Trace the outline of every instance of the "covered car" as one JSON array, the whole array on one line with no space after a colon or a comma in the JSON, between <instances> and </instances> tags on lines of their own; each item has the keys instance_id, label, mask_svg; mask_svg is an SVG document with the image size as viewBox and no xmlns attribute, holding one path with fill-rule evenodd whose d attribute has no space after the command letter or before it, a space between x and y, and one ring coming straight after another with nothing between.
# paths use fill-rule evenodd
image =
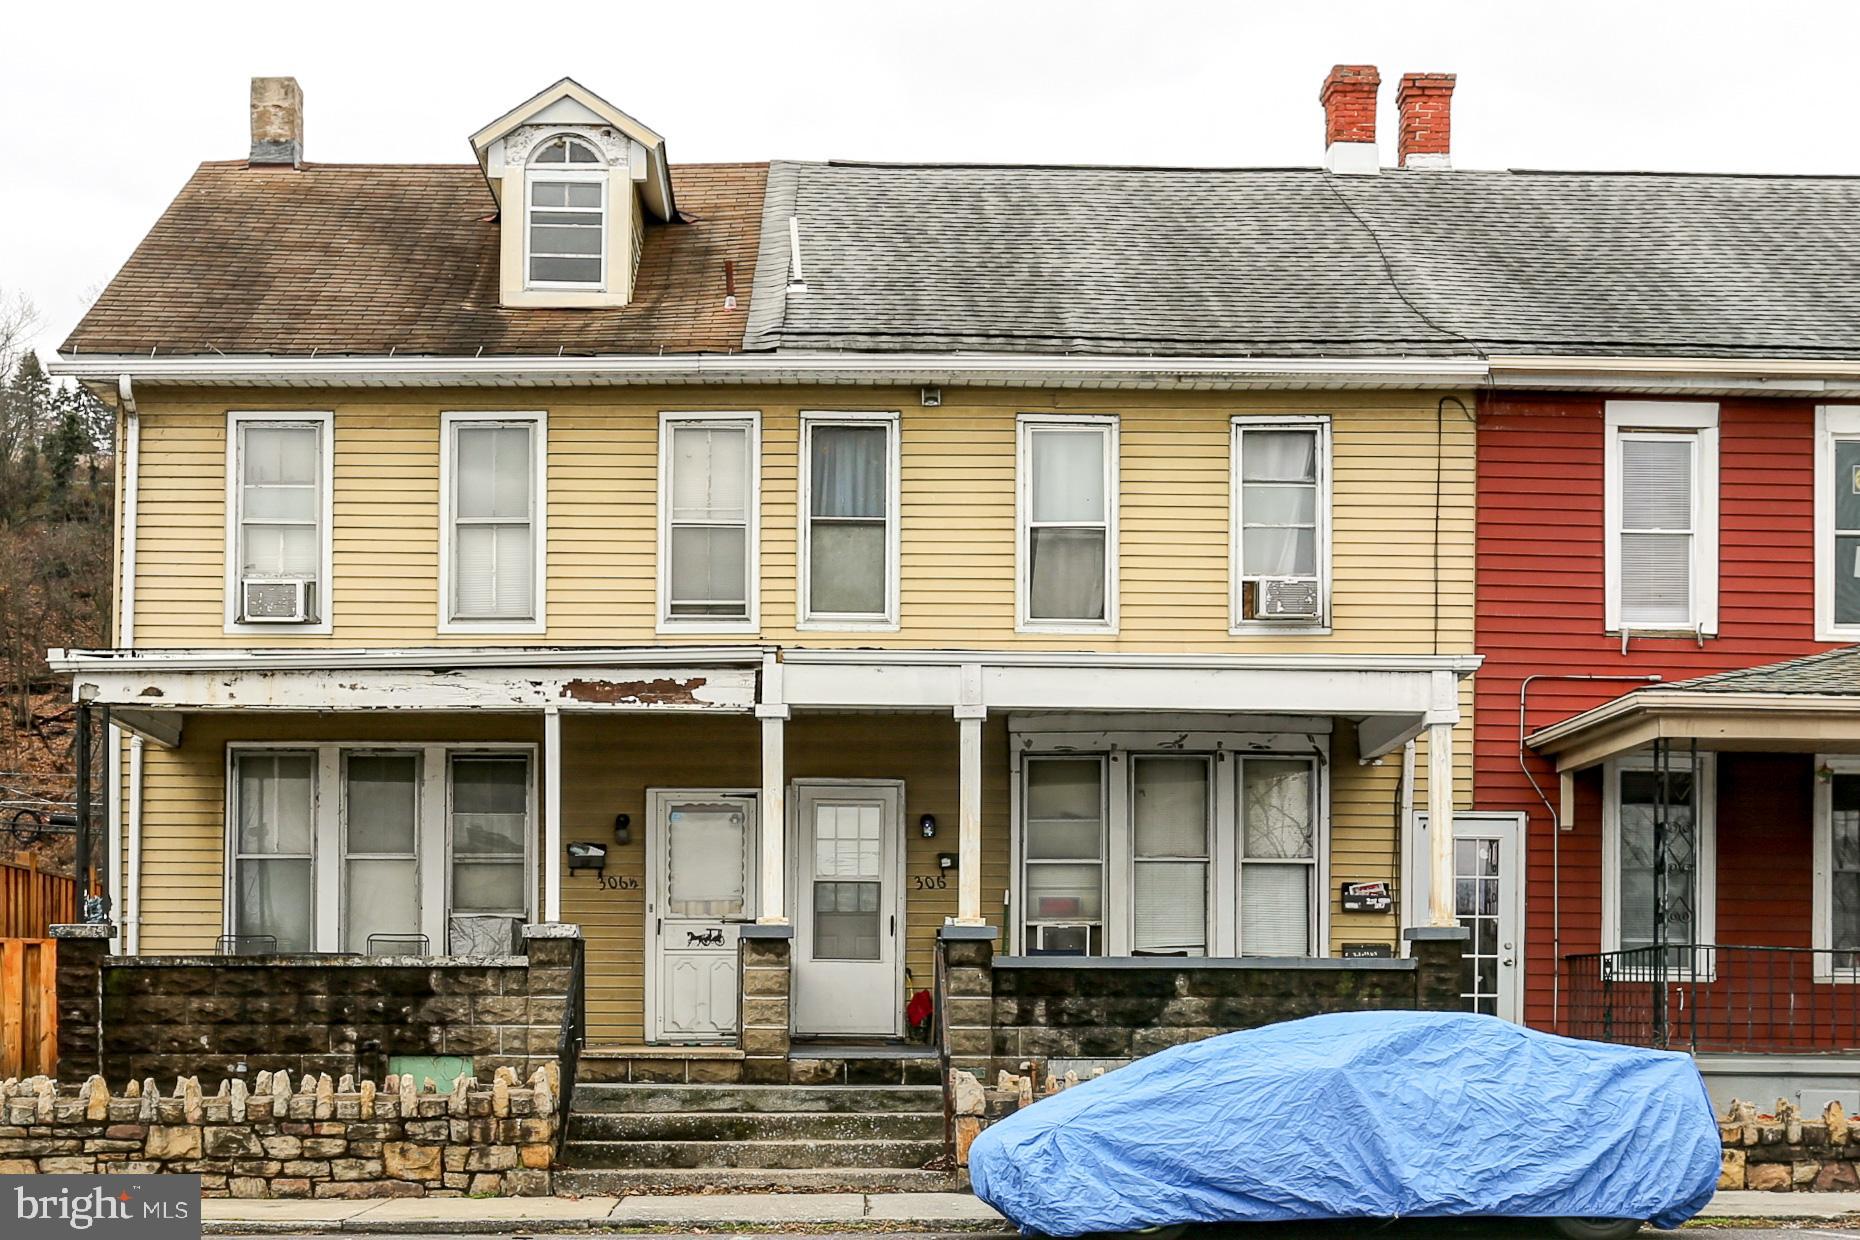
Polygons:
<instances>
[{"instance_id":1,"label":"covered car","mask_svg":"<svg viewBox=\"0 0 1860 1240\"><path fill-rule=\"evenodd\" d=\"M1061 1237L1183 1224L1354 1218L1499 1217L1559 1219L1571 1235L1627 1234L1642 1220L1676 1227L1710 1201L1720 1172L1720 1137L1703 1081L1687 1055L1575 1040L1532 1031L1494 1017L1459 1013L1365 1012L1324 1015L1221 1036L1163 1051L1037 1102L982 1132L970 1149L973 1191L1025 1230Z\"/></svg>"}]
</instances>

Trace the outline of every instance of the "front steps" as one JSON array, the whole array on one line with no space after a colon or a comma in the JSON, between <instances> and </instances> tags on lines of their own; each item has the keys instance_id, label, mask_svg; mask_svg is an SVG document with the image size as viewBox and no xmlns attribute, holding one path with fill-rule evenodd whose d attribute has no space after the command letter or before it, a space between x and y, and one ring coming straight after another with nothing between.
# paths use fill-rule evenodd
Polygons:
<instances>
[{"instance_id":1,"label":"front steps","mask_svg":"<svg viewBox=\"0 0 1860 1240\"><path fill-rule=\"evenodd\" d=\"M955 1179L946 1166L944 1103L941 1084L847 1084L842 1081L810 1084L578 1082L556 1182L560 1191L590 1193L717 1188L807 1191L937 1191L951 1188Z\"/></svg>"}]
</instances>

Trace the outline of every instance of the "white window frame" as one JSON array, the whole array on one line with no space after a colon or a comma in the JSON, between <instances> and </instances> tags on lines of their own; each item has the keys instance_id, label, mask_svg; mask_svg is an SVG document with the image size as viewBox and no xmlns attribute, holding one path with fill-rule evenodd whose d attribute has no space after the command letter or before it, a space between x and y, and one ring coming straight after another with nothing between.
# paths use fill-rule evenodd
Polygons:
<instances>
[{"instance_id":1,"label":"white window frame","mask_svg":"<svg viewBox=\"0 0 1860 1240\"><path fill-rule=\"evenodd\" d=\"M660 414L657 529L657 632L661 634L683 633L734 634L756 633L760 629L761 416L759 411L667 412ZM715 426L747 429L748 491L745 516L746 538L746 615L742 619L711 617L675 617L671 615L670 574L671 515L672 511L673 429L685 426Z\"/></svg>"},{"instance_id":2,"label":"white window frame","mask_svg":"<svg viewBox=\"0 0 1860 1240\"><path fill-rule=\"evenodd\" d=\"M1231 419L1229 484L1230 488L1230 636L1265 634L1326 635L1331 632L1332 526L1333 489L1332 474L1332 420L1329 414L1288 416L1276 415L1239 415ZM1282 621L1244 617L1243 589L1249 578L1244 575L1242 508L1242 444L1245 431L1316 430L1318 438L1316 491L1317 514L1317 570L1320 604L1319 616L1315 622Z\"/></svg>"},{"instance_id":3,"label":"white window frame","mask_svg":"<svg viewBox=\"0 0 1860 1240\"><path fill-rule=\"evenodd\" d=\"M1130 730L1128 719L1103 715L1044 714L1010 717L1010 885L1006 897L1007 932L1004 941L1012 952L1026 951L1024 781L1025 759L1036 757L1100 757L1105 760L1106 832L1104 844L1103 957L1129 956L1134 920L1134 824L1132 810L1134 756L1210 756L1214 766L1208 956L1231 959L1238 954L1239 806L1237 757L1307 759L1316 762L1318 786L1313 939L1314 959L1331 956L1331 855L1330 718L1300 716L1255 716L1258 732L1210 731L1208 715L1146 715L1150 730Z\"/></svg>"},{"instance_id":4,"label":"white window frame","mask_svg":"<svg viewBox=\"0 0 1860 1240\"><path fill-rule=\"evenodd\" d=\"M1239 907L1244 903L1245 872L1249 864L1276 866L1307 864L1310 870L1310 902L1307 932L1312 949L1307 958L1328 957L1329 917L1329 858L1330 808L1329 765L1326 754L1304 752L1263 752L1251 749L1235 754L1228 778L1234 783L1234 815L1233 826L1236 877L1234 891L1234 955L1246 954ZM1311 858L1261 858L1251 862L1244 854L1244 808L1240 793L1245 763L1254 760L1279 761L1303 761L1312 767L1315 799L1313 853Z\"/></svg>"},{"instance_id":5,"label":"white window frame","mask_svg":"<svg viewBox=\"0 0 1860 1240\"><path fill-rule=\"evenodd\" d=\"M591 165L545 165L525 164L522 198L522 241L523 285L525 289L606 292L609 284L611 223L610 217L609 168L600 144L584 134L574 131L547 134L530 149L534 151L558 138L565 138L582 143L603 157L601 162ZM600 282L535 280L530 277L532 252L531 185L537 181L596 183L600 186L601 201L599 210ZM585 212L587 208L566 208L576 212Z\"/></svg>"},{"instance_id":6,"label":"white window frame","mask_svg":"<svg viewBox=\"0 0 1860 1240\"><path fill-rule=\"evenodd\" d=\"M1836 447L1839 442L1860 440L1860 405L1823 405L1816 408L1814 485L1815 489L1814 553L1816 613L1816 640L1824 642L1850 643L1860 639L1860 623L1839 624L1835 618L1835 579L1837 570L1834 555L1837 534L1832 493L1835 481Z\"/></svg>"},{"instance_id":7,"label":"white window frame","mask_svg":"<svg viewBox=\"0 0 1860 1240\"><path fill-rule=\"evenodd\" d=\"M1832 939L1832 888L1833 866L1832 828L1832 781L1819 777L1822 770L1841 775L1860 775L1860 755L1819 754L1815 756L1813 803L1814 842L1813 847L1814 884L1812 901L1811 942L1815 951L1813 975L1816 981L1824 983L1860 983L1860 967L1841 969L1834 968L1834 949Z\"/></svg>"},{"instance_id":8,"label":"white window frame","mask_svg":"<svg viewBox=\"0 0 1860 1240\"><path fill-rule=\"evenodd\" d=\"M1656 768L1651 753L1641 752L1610 759L1603 764L1602 849L1602 888L1601 949L1604 953L1621 951L1620 883L1621 842L1620 837L1621 776L1622 770L1651 771ZM1698 868L1697 942L1705 948L1716 944L1717 879L1716 864L1716 805L1717 783L1716 754L1702 750L1698 755ZM1707 950L1699 953L1695 965L1700 980L1712 980L1715 954Z\"/></svg>"},{"instance_id":9,"label":"white window frame","mask_svg":"<svg viewBox=\"0 0 1860 1240\"><path fill-rule=\"evenodd\" d=\"M548 426L545 411L449 411L441 414L438 632L442 634L465 633L540 634L546 632ZM532 458L530 521L532 544L532 616L525 618L459 618L454 613L455 547L456 433L460 427L487 424L529 427L531 436Z\"/></svg>"},{"instance_id":10,"label":"white window frame","mask_svg":"<svg viewBox=\"0 0 1860 1240\"><path fill-rule=\"evenodd\" d=\"M331 634L333 624L333 413L329 411L266 411L234 410L227 413L225 454L224 633L254 635ZM252 622L241 621L241 512L243 488L240 455L243 427L254 424L314 427L318 432L319 470L319 562L315 598L316 620L300 624Z\"/></svg>"},{"instance_id":11,"label":"white window frame","mask_svg":"<svg viewBox=\"0 0 1860 1240\"><path fill-rule=\"evenodd\" d=\"M1119 544L1120 418L1116 415L1089 415L1021 413L1017 418L1016 517L1016 632L1038 634L1117 633L1119 628ZM1102 620L1064 620L1030 617L1032 500L1032 439L1038 430L1095 430L1104 435L1105 555L1105 614ZM1060 528L1091 528L1085 524L1059 522Z\"/></svg>"},{"instance_id":12,"label":"white window frame","mask_svg":"<svg viewBox=\"0 0 1860 1240\"><path fill-rule=\"evenodd\" d=\"M446 955L451 911L451 822L450 759L456 755L525 756L528 769L524 871L525 919L535 921L539 904L537 876L541 832L539 746L529 742L424 742L384 743L378 740L304 741L265 740L228 742L223 763L223 815L222 934L233 935L236 926L237 760L241 753L262 752L304 753L313 756L312 880L315 952L340 952L345 876L346 755L350 753L416 753L420 754L417 845L421 932L427 935L435 955Z\"/></svg>"},{"instance_id":13,"label":"white window frame","mask_svg":"<svg viewBox=\"0 0 1860 1240\"><path fill-rule=\"evenodd\" d=\"M900 627L901 463L901 418L897 412L818 411L802 413L799 441L797 525L797 555L800 566L797 601L797 628L804 631L896 632ZM885 426L888 435L885 534L885 607L881 614L812 613L810 609L811 589L811 475L812 434L821 428Z\"/></svg>"},{"instance_id":14,"label":"white window frame","mask_svg":"<svg viewBox=\"0 0 1860 1240\"><path fill-rule=\"evenodd\" d=\"M1612 633L1694 633L1716 635L1719 624L1719 406L1715 403L1617 400L1605 402L1605 515L1604 520L1605 630ZM1693 517L1691 581L1691 625L1624 625L1621 616L1622 435L1642 433L1651 438L1688 438L1693 450Z\"/></svg>"}]
</instances>

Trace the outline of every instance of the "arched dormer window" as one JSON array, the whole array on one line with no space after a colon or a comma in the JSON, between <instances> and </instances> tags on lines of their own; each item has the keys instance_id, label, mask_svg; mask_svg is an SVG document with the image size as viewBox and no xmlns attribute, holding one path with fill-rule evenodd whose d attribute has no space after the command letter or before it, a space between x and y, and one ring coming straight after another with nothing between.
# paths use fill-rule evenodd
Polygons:
<instances>
[{"instance_id":1,"label":"arched dormer window","mask_svg":"<svg viewBox=\"0 0 1860 1240\"><path fill-rule=\"evenodd\" d=\"M538 146L529 159L526 273L529 287L599 290L606 286L606 201L608 176L605 158L588 142L570 135L558 135Z\"/></svg>"}]
</instances>

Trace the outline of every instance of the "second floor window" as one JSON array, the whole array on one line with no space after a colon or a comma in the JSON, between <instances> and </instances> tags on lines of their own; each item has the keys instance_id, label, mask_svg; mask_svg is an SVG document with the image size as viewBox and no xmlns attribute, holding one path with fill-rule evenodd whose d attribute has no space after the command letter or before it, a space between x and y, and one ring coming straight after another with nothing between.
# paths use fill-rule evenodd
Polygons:
<instances>
[{"instance_id":1,"label":"second floor window","mask_svg":"<svg viewBox=\"0 0 1860 1240\"><path fill-rule=\"evenodd\" d=\"M802 620L824 626L842 623L870 626L896 623L895 523L896 423L891 418L851 420L820 418L804 422L805 524L802 541L805 591Z\"/></svg>"},{"instance_id":2,"label":"second floor window","mask_svg":"<svg viewBox=\"0 0 1860 1240\"><path fill-rule=\"evenodd\" d=\"M488 415L448 415L449 450L446 615L449 623L477 627L540 625L541 417Z\"/></svg>"},{"instance_id":3,"label":"second floor window","mask_svg":"<svg viewBox=\"0 0 1860 1240\"><path fill-rule=\"evenodd\" d=\"M1233 444L1235 627L1323 624L1326 618L1329 515L1329 422L1309 418L1285 421L1235 420Z\"/></svg>"},{"instance_id":4,"label":"second floor window","mask_svg":"<svg viewBox=\"0 0 1860 1240\"><path fill-rule=\"evenodd\" d=\"M328 616L327 580L328 417L278 418L233 414L231 419L233 532L234 544L229 560L228 625L313 625Z\"/></svg>"},{"instance_id":5,"label":"second floor window","mask_svg":"<svg viewBox=\"0 0 1860 1240\"><path fill-rule=\"evenodd\" d=\"M1717 625L1717 406L1623 401L1608 404L1606 463L1606 626L1610 631L1633 630L1716 632Z\"/></svg>"},{"instance_id":6,"label":"second floor window","mask_svg":"<svg viewBox=\"0 0 1860 1240\"><path fill-rule=\"evenodd\" d=\"M1115 628L1115 536L1117 435L1115 419L1056 419L1028 416L1021 420L1020 610L1023 628Z\"/></svg>"},{"instance_id":7,"label":"second floor window","mask_svg":"<svg viewBox=\"0 0 1860 1240\"><path fill-rule=\"evenodd\" d=\"M754 418L701 418L667 417L662 430L661 561L662 621L681 624L743 628L753 623L757 438Z\"/></svg>"},{"instance_id":8,"label":"second floor window","mask_svg":"<svg viewBox=\"0 0 1860 1240\"><path fill-rule=\"evenodd\" d=\"M547 141L530 156L528 178L527 279L530 286L599 289L605 284L607 162L588 142L569 136L560 136Z\"/></svg>"},{"instance_id":9,"label":"second floor window","mask_svg":"<svg viewBox=\"0 0 1860 1240\"><path fill-rule=\"evenodd\" d=\"M1817 412L1816 529L1817 635L1821 640L1848 642L1860 635L1860 406L1825 406Z\"/></svg>"}]
</instances>

